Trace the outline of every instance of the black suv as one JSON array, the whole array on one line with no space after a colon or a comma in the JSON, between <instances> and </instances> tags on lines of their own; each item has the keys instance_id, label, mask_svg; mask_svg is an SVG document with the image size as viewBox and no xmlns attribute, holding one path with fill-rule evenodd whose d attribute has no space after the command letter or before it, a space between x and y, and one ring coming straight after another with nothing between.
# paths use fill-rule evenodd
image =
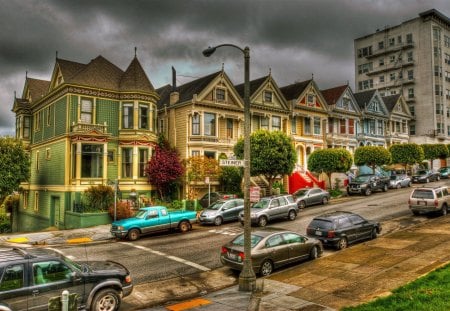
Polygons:
<instances>
[{"instance_id":1,"label":"black suv","mask_svg":"<svg viewBox=\"0 0 450 311\"><path fill-rule=\"evenodd\" d=\"M367 174L358 175L358 176L348 184L347 188L347 192L349 195L356 194L362 194L368 196L375 190L381 190L385 192L389 190L388 189L390 184L390 178L386 176L381 175Z\"/></svg>"},{"instance_id":2,"label":"black suv","mask_svg":"<svg viewBox=\"0 0 450 311\"><path fill-rule=\"evenodd\" d=\"M129 270L117 262L109 261L75 262L53 250L42 248L0 248L0 310L48 310L50 302L57 300L65 289L75 298L78 309L95 311L104 310L113 311L118 310L123 297L131 294L133 287Z\"/></svg>"},{"instance_id":3,"label":"black suv","mask_svg":"<svg viewBox=\"0 0 450 311\"><path fill-rule=\"evenodd\" d=\"M325 245L331 245L339 249L346 248L348 244L367 239L375 239L380 232L382 228L380 223L373 221L366 220L362 216L349 212L337 211L317 216L315 217L307 227L307 235L320 240Z\"/></svg>"}]
</instances>

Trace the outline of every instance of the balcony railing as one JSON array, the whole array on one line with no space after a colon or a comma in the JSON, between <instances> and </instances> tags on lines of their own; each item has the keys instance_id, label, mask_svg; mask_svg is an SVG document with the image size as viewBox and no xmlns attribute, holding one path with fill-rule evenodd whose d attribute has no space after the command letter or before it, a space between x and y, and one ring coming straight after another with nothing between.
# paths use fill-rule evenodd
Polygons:
<instances>
[{"instance_id":1,"label":"balcony railing","mask_svg":"<svg viewBox=\"0 0 450 311\"><path fill-rule=\"evenodd\" d=\"M101 133L106 134L107 132L107 125L105 124L91 124L79 122L77 123L72 123L71 130L72 133L87 133L95 131Z\"/></svg>"}]
</instances>

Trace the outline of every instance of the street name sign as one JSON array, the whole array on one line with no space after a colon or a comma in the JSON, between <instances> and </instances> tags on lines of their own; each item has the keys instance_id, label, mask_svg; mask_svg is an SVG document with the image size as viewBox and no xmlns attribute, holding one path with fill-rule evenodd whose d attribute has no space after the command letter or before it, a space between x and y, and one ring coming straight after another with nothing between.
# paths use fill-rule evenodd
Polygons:
<instances>
[{"instance_id":1,"label":"street name sign","mask_svg":"<svg viewBox=\"0 0 450 311\"><path fill-rule=\"evenodd\" d=\"M244 160L235 160L221 159L219 163L220 166L229 166L240 167L244 167Z\"/></svg>"}]
</instances>

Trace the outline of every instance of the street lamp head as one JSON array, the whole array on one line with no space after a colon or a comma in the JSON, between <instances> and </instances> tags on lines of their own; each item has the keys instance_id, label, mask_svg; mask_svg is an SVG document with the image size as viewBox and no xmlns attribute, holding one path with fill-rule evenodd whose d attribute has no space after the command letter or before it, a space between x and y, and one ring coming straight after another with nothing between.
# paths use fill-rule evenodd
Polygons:
<instances>
[{"instance_id":1,"label":"street lamp head","mask_svg":"<svg viewBox=\"0 0 450 311\"><path fill-rule=\"evenodd\" d=\"M210 56L215 52L216 48L217 47L209 47L202 52L205 57L209 57Z\"/></svg>"}]
</instances>

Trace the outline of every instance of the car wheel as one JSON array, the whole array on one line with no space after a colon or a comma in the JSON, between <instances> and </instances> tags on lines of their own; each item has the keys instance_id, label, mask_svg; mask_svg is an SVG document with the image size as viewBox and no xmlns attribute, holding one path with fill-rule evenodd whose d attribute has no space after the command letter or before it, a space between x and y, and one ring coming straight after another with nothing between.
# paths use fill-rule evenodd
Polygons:
<instances>
[{"instance_id":1,"label":"car wheel","mask_svg":"<svg viewBox=\"0 0 450 311\"><path fill-rule=\"evenodd\" d=\"M447 205L443 205L442 210L442 216L446 216L448 211Z\"/></svg>"},{"instance_id":2,"label":"car wheel","mask_svg":"<svg viewBox=\"0 0 450 311\"><path fill-rule=\"evenodd\" d=\"M131 229L128 234L128 238L130 241L134 241L138 239L139 239L140 235L140 231L137 229Z\"/></svg>"},{"instance_id":3,"label":"car wheel","mask_svg":"<svg viewBox=\"0 0 450 311\"><path fill-rule=\"evenodd\" d=\"M364 192L365 195L367 196L371 195L372 192L370 187L366 188L366 190Z\"/></svg>"},{"instance_id":4,"label":"car wheel","mask_svg":"<svg viewBox=\"0 0 450 311\"><path fill-rule=\"evenodd\" d=\"M325 196L322 200L322 204L324 205L328 204L328 198L326 197Z\"/></svg>"},{"instance_id":5,"label":"car wheel","mask_svg":"<svg viewBox=\"0 0 450 311\"><path fill-rule=\"evenodd\" d=\"M301 209L305 208L306 206L306 202L305 201L301 201L298 203L298 207Z\"/></svg>"},{"instance_id":6,"label":"car wheel","mask_svg":"<svg viewBox=\"0 0 450 311\"><path fill-rule=\"evenodd\" d=\"M266 276L270 275L273 271L273 265L272 261L268 260L265 260L262 264L260 269L260 273L262 276Z\"/></svg>"},{"instance_id":7,"label":"car wheel","mask_svg":"<svg viewBox=\"0 0 450 311\"><path fill-rule=\"evenodd\" d=\"M421 214L417 211L412 211L413 215L417 216Z\"/></svg>"},{"instance_id":8,"label":"car wheel","mask_svg":"<svg viewBox=\"0 0 450 311\"><path fill-rule=\"evenodd\" d=\"M377 228L373 228L371 234L371 239L376 239L378 234L377 232Z\"/></svg>"},{"instance_id":9,"label":"car wheel","mask_svg":"<svg viewBox=\"0 0 450 311\"><path fill-rule=\"evenodd\" d=\"M115 311L119 309L120 305L120 297L119 293L115 290L111 288L106 288L108 289L103 289L96 293L93 300L90 310L93 311Z\"/></svg>"},{"instance_id":10,"label":"car wheel","mask_svg":"<svg viewBox=\"0 0 450 311\"><path fill-rule=\"evenodd\" d=\"M344 237L340 239L337 244L337 249L341 250L347 248L348 244L348 242L346 238Z\"/></svg>"},{"instance_id":11,"label":"car wheel","mask_svg":"<svg viewBox=\"0 0 450 311\"><path fill-rule=\"evenodd\" d=\"M292 221L295 220L296 216L297 216L295 211L291 210L292 211L289 211L288 215L288 219Z\"/></svg>"},{"instance_id":12,"label":"car wheel","mask_svg":"<svg viewBox=\"0 0 450 311\"><path fill-rule=\"evenodd\" d=\"M217 217L214 219L214 223L216 226L220 226L223 222L223 221L222 217Z\"/></svg>"},{"instance_id":13,"label":"car wheel","mask_svg":"<svg viewBox=\"0 0 450 311\"><path fill-rule=\"evenodd\" d=\"M179 226L179 230L183 233L184 233L190 230L191 228L191 226L189 222L187 221L183 221L181 222L180 222Z\"/></svg>"},{"instance_id":14,"label":"car wheel","mask_svg":"<svg viewBox=\"0 0 450 311\"><path fill-rule=\"evenodd\" d=\"M265 227L267 224L267 218L265 216L261 216L258 220L258 225L261 227Z\"/></svg>"},{"instance_id":15,"label":"car wheel","mask_svg":"<svg viewBox=\"0 0 450 311\"><path fill-rule=\"evenodd\" d=\"M317 246L315 246L311 249L310 254L310 256L309 256L311 260L317 259L318 257L318 250Z\"/></svg>"},{"instance_id":16,"label":"car wheel","mask_svg":"<svg viewBox=\"0 0 450 311\"><path fill-rule=\"evenodd\" d=\"M383 192L387 192L388 190L388 185L386 184L384 184L382 190Z\"/></svg>"}]
</instances>

